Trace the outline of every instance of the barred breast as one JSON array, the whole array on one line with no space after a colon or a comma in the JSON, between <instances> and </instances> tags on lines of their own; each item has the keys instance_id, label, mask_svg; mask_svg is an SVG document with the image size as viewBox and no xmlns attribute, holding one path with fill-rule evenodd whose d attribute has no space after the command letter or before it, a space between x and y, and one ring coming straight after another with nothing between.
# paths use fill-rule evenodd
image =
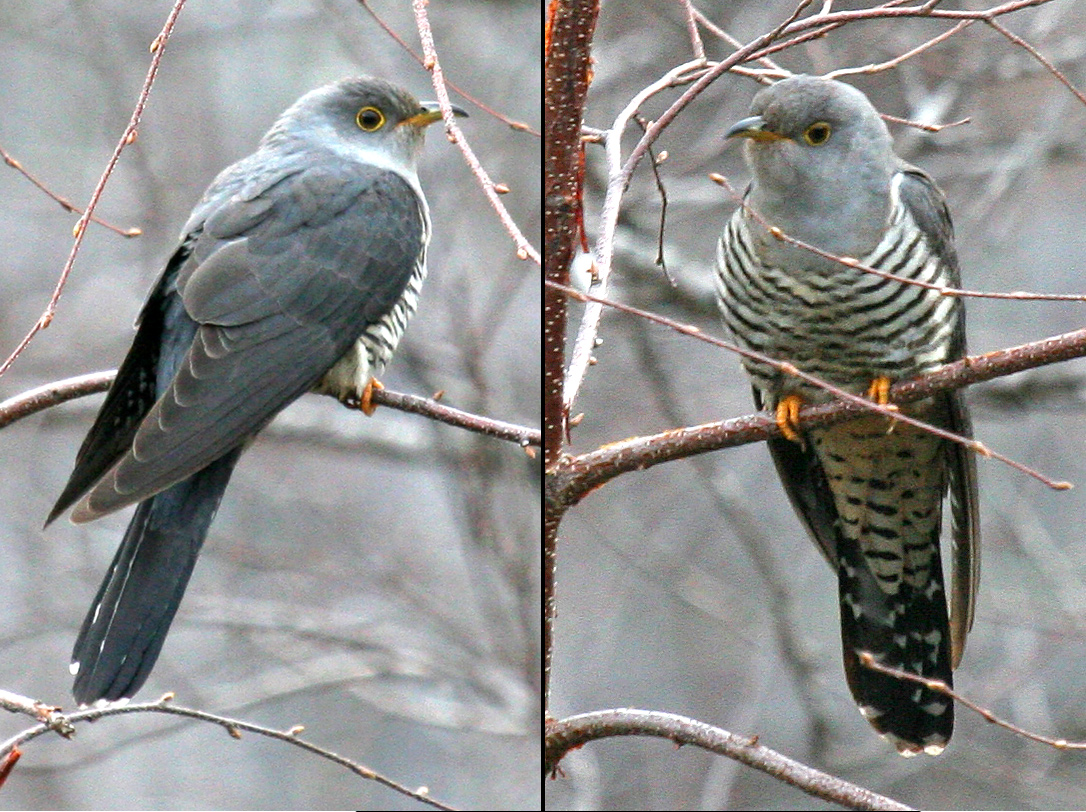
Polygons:
<instances>
[{"instance_id":1,"label":"barred breast","mask_svg":"<svg viewBox=\"0 0 1086 812\"><path fill-rule=\"evenodd\" d=\"M733 214L718 244L716 286L724 323L742 346L795 365L800 369L860 394L875 377L908 378L947 363L961 305L958 299L935 290L888 279L822 257L795 246L795 265L785 270L763 260L775 238L742 207ZM891 208L885 233L875 249L857 258L859 263L894 275L936 285L954 285L948 268L931 246L900 199L900 172L891 187ZM825 392L784 375L767 365L744 358L744 365L771 408L781 397L795 392L808 400L827 400Z\"/></svg>"}]
</instances>

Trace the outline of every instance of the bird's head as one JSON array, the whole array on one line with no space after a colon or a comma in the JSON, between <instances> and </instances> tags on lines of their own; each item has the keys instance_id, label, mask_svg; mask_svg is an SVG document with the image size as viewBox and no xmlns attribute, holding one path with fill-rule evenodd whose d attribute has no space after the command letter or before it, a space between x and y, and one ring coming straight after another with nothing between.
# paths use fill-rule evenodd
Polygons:
<instances>
[{"instance_id":1,"label":"bird's head","mask_svg":"<svg viewBox=\"0 0 1086 812\"><path fill-rule=\"evenodd\" d=\"M890 134L872 104L862 92L842 82L799 75L778 82L760 91L753 99L749 116L739 121L726 132L726 136L746 139L746 155L757 181L791 187L828 186L853 182L857 172L873 171L881 176L882 185L888 184L896 164Z\"/></svg>"},{"instance_id":2,"label":"bird's head","mask_svg":"<svg viewBox=\"0 0 1086 812\"><path fill-rule=\"evenodd\" d=\"M381 79L362 76L343 79L320 87L303 96L283 114L264 139L265 144L298 141L339 152L348 158L353 157L405 173L413 174L424 140L425 131L430 124L442 120L437 102L421 102L405 91ZM468 116L461 108L453 106L453 115Z\"/></svg>"},{"instance_id":3,"label":"bird's head","mask_svg":"<svg viewBox=\"0 0 1086 812\"><path fill-rule=\"evenodd\" d=\"M872 104L862 92L842 82L799 75L778 82L758 92L751 103L750 115L729 128L726 137L745 139L745 155L754 177L749 201L754 208L787 232L825 248L844 247L831 233L846 224L861 246L883 228L888 210L890 183L899 165L889 132Z\"/></svg>"}]
</instances>

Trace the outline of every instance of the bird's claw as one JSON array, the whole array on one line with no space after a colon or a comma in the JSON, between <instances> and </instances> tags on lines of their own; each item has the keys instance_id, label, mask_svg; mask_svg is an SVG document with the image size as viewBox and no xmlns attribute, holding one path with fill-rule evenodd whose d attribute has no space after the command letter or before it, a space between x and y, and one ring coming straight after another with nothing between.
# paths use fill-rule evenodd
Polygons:
<instances>
[{"instance_id":1,"label":"bird's claw","mask_svg":"<svg viewBox=\"0 0 1086 812\"><path fill-rule=\"evenodd\" d=\"M866 392L867 397L880 405L885 406L889 406L889 391L891 384L890 378L884 376L880 376L873 379Z\"/></svg>"},{"instance_id":2,"label":"bird's claw","mask_svg":"<svg viewBox=\"0 0 1086 812\"><path fill-rule=\"evenodd\" d=\"M799 433L798 415L804 400L798 395L793 394L782 398L778 403L776 409L776 423L783 436L787 439L802 445L803 440Z\"/></svg>"},{"instance_id":3,"label":"bird's claw","mask_svg":"<svg viewBox=\"0 0 1086 812\"><path fill-rule=\"evenodd\" d=\"M381 382L375 378L371 377L364 388L357 405L360 410L367 416L372 416L378 405L372 401L373 392L375 389L382 390L385 388Z\"/></svg>"}]
</instances>

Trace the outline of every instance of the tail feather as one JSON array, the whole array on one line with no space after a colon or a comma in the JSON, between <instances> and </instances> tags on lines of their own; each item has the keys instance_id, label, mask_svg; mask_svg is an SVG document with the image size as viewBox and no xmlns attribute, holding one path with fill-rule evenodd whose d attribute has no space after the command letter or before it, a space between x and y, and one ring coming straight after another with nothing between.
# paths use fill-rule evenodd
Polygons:
<instances>
[{"instance_id":1,"label":"tail feather","mask_svg":"<svg viewBox=\"0 0 1086 812\"><path fill-rule=\"evenodd\" d=\"M100 700L113 700L133 696L146 680L160 652L191 575L201 547L242 448L238 447L191 477L139 504L108 572L87 615L73 650L71 670L75 676L73 694L82 706Z\"/></svg>"},{"instance_id":2,"label":"tail feather","mask_svg":"<svg viewBox=\"0 0 1086 812\"><path fill-rule=\"evenodd\" d=\"M953 687L947 613L941 567L936 556L928 583L922 591L902 581L894 594L882 590L855 545L841 545L838 571L844 663L849 687L864 717L904 755L938 754L946 747L953 730L953 700L918 683L876 671L860 663L859 652L869 652L880 664L930 679L940 680Z\"/></svg>"}]
</instances>

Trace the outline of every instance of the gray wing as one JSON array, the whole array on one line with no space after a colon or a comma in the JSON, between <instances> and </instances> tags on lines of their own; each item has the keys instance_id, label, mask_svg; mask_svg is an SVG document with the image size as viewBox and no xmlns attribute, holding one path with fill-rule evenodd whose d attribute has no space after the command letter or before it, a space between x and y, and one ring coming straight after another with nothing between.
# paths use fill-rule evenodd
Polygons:
<instances>
[{"instance_id":1,"label":"gray wing","mask_svg":"<svg viewBox=\"0 0 1086 812\"><path fill-rule=\"evenodd\" d=\"M959 264L954 244L953 224L942 192L930 176L918 168L900 161L899 169L902 179L900 186L900 196L903 204L927 239L930 247L940 257L949 273L952 286L960 286Z\"/></svg>"},{"instance_id":2,"label":"gray wing","mask_svg":"<svg viewBox=\"0 0 1086 812\"><path fill-rule=\"evenodd\" d=\"M979 503L975 453L957 443L948 443L947 452L949 456L949 483L952 535L952 586L950 596L950 622L952 667L957 668L961 660L967 635L973 625L980 572ZM960 391L945 395L949 414L948 427L950 431L966 437L973 437L971 420Z\"/></svg>"},{"instance_id":3,"label":"gray wing","mask_svg":"<svg viewBox=\"0 0 1086 812\"><path fill-rule=\"evenodd\" d=\"M797 515L833 570L837 572L837 528L838 514L834 497L821 464L809 441L802 444L784 438L767 439L767 446L786 493ZM761 411L767 407L759 390L755 387L753 391L756 408Z\"/></svg>"},{"instance_id":4,"label":"gray wing","mask_svg":"<svg viewBox=\"0 0 1086 812\"><path fill-rule=\"evenodd\" d=\"M955 669L961 660L966 637L973 623L980 568L979 516L976 460L973 452L956 443L947 447L952 526L952 583L950 597L950 617L952 662ZM957 288L961 286L959 265L953 242L953 228L943 193L926 173L907 164L902 164L901 199L933 249L946 266L950 283ZM949 431L972 438L972 424L962 393L955 391L940 395ZM964 307L959 307L951 354L952 360L966 355Z\"/></svg>"},{"instance_id":5,"label":"gray wing","mask_svg":"<svg viewBox=\"0 0 1086 812\"><path fill-rule=\"evenodd\" d=\"M233 194L208 212L190 257L178 275L177 287L189 315L200 324L192 343L172 382L144 419L128 451L76 507L72 521L87 521L147 498L200 470L251 438L288 404L312 387L370 325L387 313L400 298L423 255L426 231L420 200L406 180L391 172L328 156L251 194Z\"/></svg>"}]
</instances>

